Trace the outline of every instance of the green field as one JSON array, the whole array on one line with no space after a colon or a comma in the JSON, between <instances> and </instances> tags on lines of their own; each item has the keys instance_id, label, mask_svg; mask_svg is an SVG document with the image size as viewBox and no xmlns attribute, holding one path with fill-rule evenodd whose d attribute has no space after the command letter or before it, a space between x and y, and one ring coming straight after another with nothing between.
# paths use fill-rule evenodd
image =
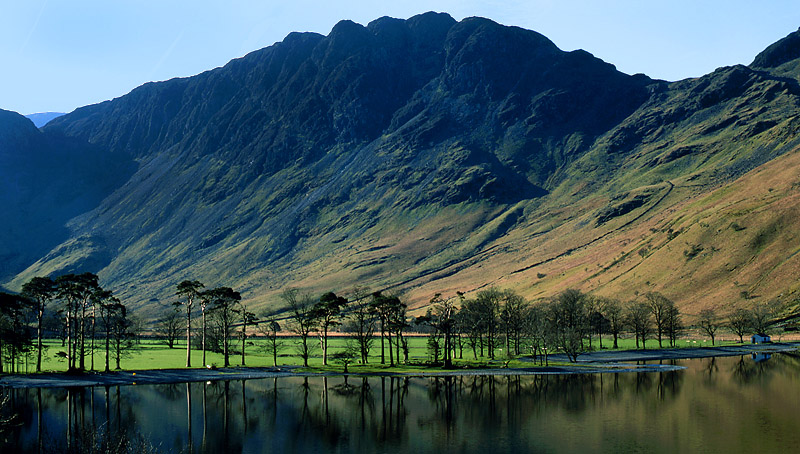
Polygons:
<instances>
[{"instance_id":1,"label":"green field","mask_svg":"<svg viewBox=\"0 0 800 454\"><path fill-rule=\"evenodd\" d=\"M143 340L121 358L121 368L125 370L168 369L184 368L186 359L185 341L180 341L171 350L163 340ZM427 349L427 336L408 336L410 365L390 367L387 347L386 364L380 364L380 340L376 339L372 348L368 365L350 364L349 369L354 372L408 371L429 369L425 364L429 357ZM509 362L500 348L496 352L496 360L490 361L488 357L479 357L476 361L466 342L463 349L463 359L454 360L455 366L465 368L530 366L531 363ZM265 339L249 339L246 350L245 365L251 367L270 367L274 364ZM62 372L67 370L66 360L56 355L67 350L56 340L46 340L42 367L44 372ZM303 364L296 347L297 338L287 337L280 339L283 345L279 351L278 366L299 366ZM308 340L312 348L309 366L315 370L341 371L343 366L330 359L327 367L322 367L322 352L317 338L313 337ZM680 348L711 347L711 340L695 339L680 339L676 346ZM18 364L18 372L33 372L35 368L35 354L30 354ZM329 337L329 355L344 349L346 337ZM105 355L101 345L97 344L94 358L94 371L104 370ZM224 363L222 353L206 352L207 364L221 368ZM231 367L242 365L239 343L233 343L230 358ZM619 350L635 350L634 338L623 337L618 340ZM192 368L205 367L202 363L202 350L192 350ZM738 344L727 335L725 341L716 341L716 346ZM611 336L603 336L603 349L610 349L612 344ZM647 341L647 349L658 349L658 341L651 339ZM599 349L598 339L594 336L592 344L593 350ZM86 357L86 368L91 369L91 356ZM111 370L115 367L113 353L110 363ZM664 340L664 348L669 347Z\"/></svg>"}]
</instances>

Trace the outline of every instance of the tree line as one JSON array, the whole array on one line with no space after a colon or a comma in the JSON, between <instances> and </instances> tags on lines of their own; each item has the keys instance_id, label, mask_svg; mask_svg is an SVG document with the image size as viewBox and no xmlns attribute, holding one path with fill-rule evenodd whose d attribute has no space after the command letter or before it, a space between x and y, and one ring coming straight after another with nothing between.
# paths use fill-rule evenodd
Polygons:
<instances>
[{"instance_id":1,"label":"tree line","mask_svg":"<svg viewBox=\"0 0 800 454\"><path fill-rule=\"evenodd\" d=\"M68 371L87 370L87 359L90 369L95 369L95 354L104 349L105 371L110 371L110 361L113 356L117 370L125 352L130 346L134 325L125 305L108 290L103 289L99 284L97 275L90 273L77 274L66 274L53 279L49 277L34 277L24 284L20 294L0 293L0 373L4 372L4 364L9 363L9 372L17 372L18 361L22 355L35 354L37 372L41 371L43 351L43 336L46 325L60 338L62 347L67 350L59 354L67 363Z\"/></svg>"},{"instance_id":2,"label":"tree line","mask_svg":"<svg viewBox=\"0 0 800 454\"><path fill-rule=\"evenodd\" d=\"M269 354L277 367L279 353L291 342L305 366L318 347L325 367L331 360L346 366L356 362L367 365L372 349L380 348L380 363L391 366L409 362L408 331L427 334L428 361L452 368L454 358L463 359L465 348L474 358L496 359L528 355L547 365L549 353L562 352L571 362L588 349L603 348L603 335L612 336L613 348L618 348L618 338L624 333L634 337L636 348L647 348L648 340L673 346L686 329L680 311L670 299L657 292L646 293L638 300L627 303L570 289L548 299L531 302L513 291L491 288L477 292L471 299L459 292L449 298L437 293L430 301L425 315L414 317L408 315L408 307L400 295L355 287L346 298L329 291L318 297L291 287L281 293L282 309L257 316L247 306L240 293L227 286L208 289L198 280L184 280L175 287L176 300L157 322L155 331L173 348L182 331L186 342L186 367L192 367L192 349L202 350L202 365L207 365L207 351L220 352L227 368L233 355L239 355L244 366L249 337L258 336L265 340L261 348ZM21 294L0 293L0 373L7 362L14 373L19 355L36 353L36 370L41 372L42 340L48 311L51 315L49 329L61 339L65 352L59 352L71 370L95 370L95 353L104 350L106 372L112 357L118 369L121 358L132 345L136 324L125 306L111 291L101 288L94 273L65 274L56 278L35 277L23 285ZM774 304L757 304L748 309L739 308L724 316L711 309L704 309L697 318L697 327L709 335L714 345L717 330L724 326L741 337L750 332L766 333L776 313ZM335 330L346 334L345 348L330 352L328 337ZM281 334L291 332L291 340Z\"/></svg>"}]
</instances>

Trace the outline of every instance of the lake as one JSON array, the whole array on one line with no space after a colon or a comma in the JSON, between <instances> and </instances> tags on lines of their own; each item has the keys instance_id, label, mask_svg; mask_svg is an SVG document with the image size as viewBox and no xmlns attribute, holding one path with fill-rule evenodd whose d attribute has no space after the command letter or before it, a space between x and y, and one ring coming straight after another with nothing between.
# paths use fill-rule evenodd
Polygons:
<instances>
[{"instance_id":1,"label":"lake","mask_svg":"<svg viewBox=\"0 0 800 454\"><path fill-rule=\"evenodd\" d=\"M683 370L667 372L571 375L420 377L299 377L204 383L62 389L9 390L21 424L1 436L0 452L64 451L71 446L125 434L129 439L144 440L162 452L227 453L294 452L753 452L795 452L800 444L800 355L778 354L767 357L726 357L663 362L687 367Z\"/></svg>"}]
</instances>

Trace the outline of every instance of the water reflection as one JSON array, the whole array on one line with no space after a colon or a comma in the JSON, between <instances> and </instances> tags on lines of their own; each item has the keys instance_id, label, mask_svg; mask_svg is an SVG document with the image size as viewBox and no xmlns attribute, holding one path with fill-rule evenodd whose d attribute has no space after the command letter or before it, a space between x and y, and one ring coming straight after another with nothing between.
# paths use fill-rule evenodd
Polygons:
<instances>
[{"instance_id":1,"label":"water reflection","mask_svg":"<svg viewBox=\"0 0 800 454\"><path fill-rule=\"evenodd\" d=\"M162 451L195 453L373 451L392 452L473 452L490 450L547 452L604 451L742 451L746 448L771 451L790 451L800 440L792 422L800 399L800 359L795 355L775 355L768 361L745 357L663 362L688 366L688 370L648 373L531 376L383 377L306 377L165 385L25 390L7 390L22 422L0 444L0 453L14 446L18 452L46 452L54 447L78 448L88 433L109 437L121 434L133 438L143 436ZM748 415L759 414L761 431L754 430Z\"/></svg>"}]
</instances>

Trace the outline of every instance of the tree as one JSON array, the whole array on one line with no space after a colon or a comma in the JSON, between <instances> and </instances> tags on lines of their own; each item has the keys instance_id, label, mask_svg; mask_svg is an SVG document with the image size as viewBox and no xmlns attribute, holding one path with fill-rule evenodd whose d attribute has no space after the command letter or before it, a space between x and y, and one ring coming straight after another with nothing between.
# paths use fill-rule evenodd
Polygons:
<instances>
[{"instance_id":1,"label":"tree","mask_svg":"<svg viewBox=\"0 0 800 454\"><path fill-rule=\"evenodd\" d=\"M602 341L602 335L609 331L610 327L610 322L605 316L606 309L605 306L610 299L602 297L587 296L587 304L589 332L589 347L592 348L592 334L597 334L599 343L599 349L603 350Z\"/></svg>"},{"instance_id":2,"label":"tree","mask_svg":"<svg viewBox=\"0 0 800 454\"><path fill-rule=\"evenodd\" d=\"M281 297L287 305L289 310L292 315L293 321L291 328L299 338L299 343L298 348L305 367L308 367L308 361L311 350L308 340L309 335L316 325L316 321L314 309L314 302L308 294L300 294L299 290L294 288L286 288L282 294Z\"/></svg>"},{"instance_id":3,"label":"tree","mask_svg":"<svg viewBox=\"0 0 800 454\"><path fill-rule=\"evenodd\" d=\"M662 336L665 331L668 315L672 307L674 307L674 303L663 295L657 292L649 292L645 295L646 303L652 315L656 327L657 337L659 344L659 348L663 348L662 341Z\"/></svg>"},{"instance_id":4,"label":"tree","mask_svg":"<svg viewBox=\"0 0 800 454\"><path fill-rule=\"evenodd\" d=\"M608 321L608 331L613 337L613 348L618 349L618 338L620 333L624 330L625 324L625 318L619 300L611 298L605 298L603 306L604 307L605 317Z\"/></svg>"},{"instance_id":5,"label":"tree","mask_svg":"<svg viewBox=\"0 0 800 454\"><path fill-rule=\"evenodd\" d=\"M684 328L679 309L673 305L668 308L665 327L665 331L672 347L676 347L678 336L683 332Z\"/></svg>"},{"instance_id":6,"label":"tree","mask_svg":"<svg viewBox=\"0 0 800 454\"><path fill-rule=\"evenodd\" d=\"M552 301L545 301L529 308L526 314L526 329L530 336L532 344L531 347L534 358L538 356L540 361L540 365L548 365L548 351L554 344L554 335L552 327L550 315L552 311L551 307Z\"/></svg>"},{"instance_id":7,"label":"tree","mask_svg":"<svg viewBox=\"0 0 800 454\"><path fill-rule=\"evenodd\" d=\"M279 339L278 332L282 331L280 325L273 315L265 318L267 319L261 321L258 326L258 330L266 337L267 341L265 349L270 353L273 358L273 366L277 367L277 360L278 352L283 344Z\"/></svg>"},{"instance_id":8,"label":"tree","mask_svg":"<svg viewBox=\"0 0 800 454\"><path fill-rule=\"evenodd\" d=\"M332 360L343 365L343 373L347 374L349 364L351 364L357 359L360 354L358 345L348 339L345 343L345 347L344 349L333 354L331 357Z\"/></svg>"},{"instance_id":9,"label":"tree","mask_svg":"<svg viewBox=\"0 0 800 454\"><path fill-rule=\"evenodd\" d=\"M247 310L247 306L243 303L240 302L240 306L238 310L234 310L240 315L242 324L241 337L241 365L244 366L245 364L245 352L246 340L247 336L246 331L247 326L255 325L257 321L255 314Z\"/></svg>"},{"instance_id":10,"label":"tree","mask_svg":"<svg viewBox=\"0 0 800 454\"><path fill-rule=\"evenodd\" d=\"M588 329L588 315L586 307L586 295L577 290L568 289L558 295L550 306L552 324L556 337L556 342L571 362L575 362L578 355L585 350L583 340Z\"/></svg>"},{"instance_id":11,"label":"tree","mask_svg":"<svg viewBox=\"0 0 800 454\"><path fill-rule=\"evenodd\" d=\"M370 304L371 311L378 316L380 324L381 356L381 364L385 364L385 342L384 340L387 334L387 323L392 303L388 297L379 292L372 293L372 301ZM390 355L390 365L393 365L391 345L391 333L389 332L389 336L390 347L389 351Z\"/></svg>"},{"instance_id":12,"label":"tree","mask_svg":"<svg viewBox=\"0 0 800 454\"><path fill-rule=\"evenodd\" d=\"M206 354L207 348L206 349L207 331L207 314L212 295L209 291L204 291L198 294L198 297L200 301L201 317L202 322L201 327L201 339L202 361L204 366L207 366Z\"/></svg>"},{"instance_id":13,"label":"tree","mask_svg":"<svg viewBox=\"0 0 800 454\"><path fill-rule=\"evenodd\" d=\"M85 370L85 353L86 317L87 311L92 303L94 294L102 290L98 282L98 277L92 273L83 273L78 275L74 274L63 275L56 278L57 292L58 297L66 303L66 312L68 357L69 369L76 369ZM76 358L80 360L76 368Z\"/></svg>"},{"instance_id":14,"label":"tree","mask_svg":"<svg viewBox=\"0 0 800 454\"><path fill-rule=\"evenodd\" d=\"M158 335L162 337L170 349L174 348L174 346L179 336L181 325L181 315L178 311L178 307L174 306L165 308L161 317L157 320L155 330Z\"/></svg>"},{"instance_id":15,"label":"tree","mask_svg":"<svg viewBox=\"0 0 800 454\"><path fill-rule=\"evenodd\" d=\"M735 334L739 336L740 340L740 343L743 343L743 337L751 330L752 322L752 316L749 310L739 308L730 313L728 325Z\"/></svg>"},{"instance_id":16,"label":"tree","mask_svg":"<svg viewBox=\"0 0 800 454\"><path fill-rule=\"evenodd\" d=\"M444 344L442 349L443 355L444 368L448 369L452 368L452 354L451 350L452 336L455 325L455 315L458 311L453 298L444 299L438 292L430 301L430 307L422 320L417 320L432 326L434 330L429 339L429 346L433 353L433 361L435 364L438 360L438 354L440 347L439 338L443 338Z\"/></svg>"},{"instance_id":17,"label":"tree","mask_svg":"<svg viewBox=\"0 0 800 454\"><path fill-rule=\"evenodd\" d=\"M41 367L42 351L43 347L42 338L43 318L47 304L55 298L56 292L56 286L54 281L48 277L34 277L22 286L22 294L34 303L34 307L37 321L37 355L36 372L41 372Z\"/></svg>"},{"instance_id":18,"label":"tree","mask_svg":"<svg viewBox=\"0 0 800 454\"><path fill-rule=\"evenodd\" d=\"M96 333L97 311L100 307L100 305L113 298L113 293L109 290L104 290L98 287L91 297L92 318L91 329L91 369L94 370L94 357ZM108 351L106 351L106 355L108 355Z\"/></svg>"},{"instance_id":19,"label":"tree","mask_svg":"<svg viewBox=\"0 0 800 454\"><path fill-rule=\"evenodd\" d=\"M636 341L636 348L639 349L639 342L641 339L642 348L646 348L646 339L652 335L652 326L651 311L649 307L646 303L636 302L631 302L627 309L627 324L630 326L634 333Z\"/></svg>"},{"instance_id":20,"label":"tree","mask_svg":"<svg viewBox=\"0 0 800 454\"><path fill-rule=\"evenodd\" d=\"M374 315L370 309L370 305L367 298L369 293L365 288L359 287L355 287L351 293L351 313L348 326L354 334L355 340L359 350L361 364L367 364L369 352L374 341L374 332L375 328Z\"/></svg>"},{"instance_id":21,"label":"tree","mask_svg":"<svg viewBox=\"0 0 800 454\"><path fill-rule=\"evenodd\" d=\"M754 302L752 307L750 310L750 314L751 327L755 333L764 335L768 334L770 325L777 312L777 304L772 302Z\"/></svg>"},{"instance_id":22,"label":"tree","mask_svg":"<svg viewBox=\"0 0 800 454\"><path fill-rule=\"evenodd\" d=\"M200 282L196 280L193 281L185 280L177 285L176 295L185 298L185 301L181 301L174 303L177 306L184 305L186 316L186 340L187 348L186 367L191 367L191 316L194 303L198 297L202 288L205 286ZM205 366L205 356L203 359Z\"/></svg>"},{"instance_id":23,"label":"tree","mask_svg":"<svg viewBox=\"0 0 800 454\"><path fill-rule=\"evenodd\" d=\"M482 309L481 305L475 299L468 299L462 302L462 308L460 312L460 316L464 331L467 337L467 341L473 352L474 359L477 360L478 356L478 349L480 349L480 356L484 357L484 335L486 331L484 318L481 313Z\"/></svg>"},{"instance_id":24,"label":"tree","mask_svg":"<svg viewBox=\"0 0 800 454\"><path fill-rule=\"evenodd\" d=\"M405 345L402 338L402 331L408 326L405 315L407 307L400 299L397 295L385 295L380 292L375 292L372 296L372 301L370 304L371 311L379 317L381 333L381 363L385 364L385 353L384 336L387 339L389 348L389 360L390 366L394 366L394 353L392 349L392 333L396 334L395 342L398 364L400 348Z\"/></svg>"},{"instance_id":25,"label":"tree","mask_svg":"<svg viewBox=\"0 0 800 454\"><path fill-rule=\"evenodd\" d=\"M500 309L500 304L503 298L503 293L494 287L487 290L484 290L477 293L473 307L474 316L478 319L478 323L484 330L489 358L495 359L494 352L496 348L496 333L498 325L498 317Z\"/></svg>"},{"instance_id":26,"label":"tree","mask_svg":"<svg viewBox=\"0 0 800 454\"><path fill-rule=\"evenodd\" d=\"M128 320L123 321L119 318L126 318L126 310L119 300L109 293L106 298L99 302L99 311L103 328L105 329L105 372L110 372L110 349L112 337L112 333L116 333L115 340L120 340L114 344L120 346L117 349L117 367L119 370L119 354L121 349L121 345L124 339L119 339L127 330ZM115 326L121 322L121 326ZM121 328L118 332L115 328Z\"/></svg>"},{"instance_id":27,"label":"tree","mask_svg":"<svg viewBox=\"0 0 800 454\"><path fill-rule=\"evenodd\" d=\"M403 332L409 325L406 317L407 305L402 301L398 295L391 295L388 300L387 328L390 334L395 333L395 342L396 352L395 356L398 364L400 363L400 353L401 347L404 352L404 362L408 363L408 346L403 337ZM389 347L391 348L391 336L389 339ZM391 362L391 350L390 351L390 364Z\"/></svg>"},{"instance_id":28,"label":"tree","mask_svg":"<svg viewBox=\"0 0 800 454\"><path fill-rule=\"evenodd\" d=\"M313 311L313 316L319 324L321 345L323 354L323 365L327 365L328 353L328 332L330 328L339 324L338 319L342 311L348 303L347 299L336 295L332 292L327 292L320 297L318 302L314 304Z\"/></svg>"},{"instance_id":29,"label":"tree","mask_svg":"<svg viewBox=\"0 0 800 454\"><path fill-rule=\"evenodd\" d=\"M214 314L216 325L219 331L221 338L224 361L224 367L229 367L230 363L229 359L230 353L230 340L233 329L236 305L241 299L241 295L229 287L218 287L207 291L207 295L209 302L209 311Z\"/></svg>"},{"instance_id":30,"label":"tree","mask_svg":"<svg viewBox=\"0 0 800 454\"><path fill-rule=\"evenodd\" d=\"M24 322L24 318L34 303L24 296L2 292L0 292L0 373L3 372L3 360L2 351L4 348L9 352L10 372L15 372L16 361L19 354L28 350L31 346L31 335Z\"/></svg>"},{"instance_id":31,"label":"tree","mask_svg":"<svg viewBox=\"0 0 800 454\"><path fill-rule=\"evenodd\" d=\"M520 348L521 334L523 330L524 317L527 307L527 303L523 297L511 290L505 290L502 296L502 309L500 312L500 320L505 332L506 348L507 356L512 357L512 350L516 356L520 354Z\"/></svg>"},{"instance_id":32,"label":"tree","mask_svg":"<svg viewBox=\"0 0 800 454\"><path fill-rule=\"evenodd\" d=\"M110 317L111 329L111 338L113 342L116 369L121 369L120 361L123 354L134 346L133 338L134 334L133 327L134 323L128 315L127 308L124 304L120 303L119 300L114 300L111 309Z\"/></svg>"},{"instance_id":33,"label":"tree","mask_svg":"<svg viewBox=\"0 0 800 454\"><path fill-rule=\"evenodd\" d=\"M698 317L698 326L708 335L709 335L712 341L712 346L715 345L715 334L719 327L719 322L715 311L709 308L701 310Z\"/></svg>"}]
</instances>

